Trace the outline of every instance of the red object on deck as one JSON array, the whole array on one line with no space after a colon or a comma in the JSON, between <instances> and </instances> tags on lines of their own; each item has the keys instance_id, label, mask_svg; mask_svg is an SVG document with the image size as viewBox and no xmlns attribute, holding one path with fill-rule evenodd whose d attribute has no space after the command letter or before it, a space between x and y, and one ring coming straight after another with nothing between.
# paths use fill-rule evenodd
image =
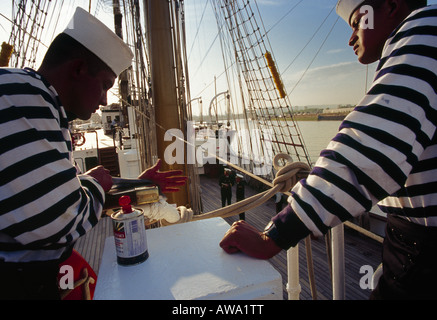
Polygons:
<instances>
[{"instance_id":1,"label":"red object on deck","mask_svg":"<svg viewBox=\"0 0 437 320\"><path fill-rule=\"evenodd\" d=\"M60 268L64 265L68 265L73 268L74 276L74 282L75 284L86 276L88 280L84 283L67 292L65 290L61 290L61 295L63 300L82 300L93 299L96 284L97 280L97 276L94 271L88 263L74 248L70 257L62 263L60 264ZM65 275L60 273L58 277L58 281Z\"/></svg>"}]
</instances>

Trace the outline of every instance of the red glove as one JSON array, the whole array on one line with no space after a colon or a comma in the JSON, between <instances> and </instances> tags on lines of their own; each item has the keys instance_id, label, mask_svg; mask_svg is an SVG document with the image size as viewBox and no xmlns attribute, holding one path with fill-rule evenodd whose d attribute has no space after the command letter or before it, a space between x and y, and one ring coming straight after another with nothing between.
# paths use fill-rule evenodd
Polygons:
<instances>
[{"instance_id":1,"label":"red glove","mask_svg":"<svg viewBox=\"0 0 437 320\"><path fill-rule=\"evenodd\" d=\"M227 232L220 243L220 245L224 251L230 254L238 252L242 252L252 257L260 259L269 259L279 253L282 249L276 245L274 241L265 234L259 231L244 221L236 221Z\"/></svg>"},{"instance_id":2,"label":"red glove","mask_svg":"<svg viewBox=\"0 0 437 320\"><path fill-rule=\"evenodd\" d=\"M184 186L188 178L186 176L182 176L183 170L172 170L161 172L159 171L161 164L161 160L159 159L152 167L147 169L141 173L138 177L138 179L144 179L149 180L159 186L161 192L166 193L175 192L179 191L179 186Z\"/></svg>"}]
</instances>

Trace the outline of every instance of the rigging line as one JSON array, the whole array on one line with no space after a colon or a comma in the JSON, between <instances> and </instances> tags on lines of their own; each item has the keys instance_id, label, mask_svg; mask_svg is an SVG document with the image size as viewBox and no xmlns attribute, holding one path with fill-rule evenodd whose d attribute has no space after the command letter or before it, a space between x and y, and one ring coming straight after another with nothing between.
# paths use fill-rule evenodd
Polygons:
<instances>
[{"instance_id":1,"label":"rigging line","mask_svg":"<svg viewBox=\"0 0 437 320\"><path fill-rule=\"evenodd\" d=\"M223 25L221 25L218 29L217 33L214 39L204 56L198 67L194 73L193 76L194 78L197 74L197 73L202 66L204 62L216 41L222 31ZM226 70L220 74L223 75L226 71ZM202 91L203 92L206 88Z\"/></svg>"},{"instance_id":2,"label":"rigging line","mask_svg":"<svg viewBox=\"0 0 437 320\"><path fill-rule=\"evenodd\" d=\"M242 37L242 40L239 40L239 44L241 48L241 53L243 54L248 51L253 54L253 59L248 59L257 64L256 68L249 68L245 71L246 75L250 77L251 69L255 70L260 70L264 67L259 64L259 58L256 53L256 49L261 47L250 44L247 47L244 43L244 39L250 40L250 36L251 32L247 28L246 23L244 23L243 28L245 32L245 35L240 35L239 38ZM259 90L259 81L263 81L265 87L267 85L265 82L266 79L262 76L261 79L257 79L254 75L254 79L250 80ZM256 29L253 25L252 20L253 10L247 13L248 17L251 17L247 21L251 24L255 31L259 31L258 25L256 25ZM268 90L266 92L269 96L269 100L271 101L270 95L268 94ZM259 44L263 43L262 39ZM261 35L260 39L264 38ZM247 12L247 8L245 7L245 8ZM244 22L244 18L242 17L242 18ZM266 50L261 50L264 51Z\"/></svg>"},{"instance_id":3,"label":"rigging line","mask_svg":"<svg viewBox=\"0 0 437 320\"><path fill-rule=\"evenodd\" d=\"M212 48L216 41L219 35L218 32L217 34L207 51L205 55L200 63L193 76L196 76L197 74L197 73L202 66L204 62Z\"/></svg>"},{"instance_id":4,"label":"rigging line","mask_svg":"<svg viewBox=\"0 0 437 320\"><path fill-rule=\"evenodd\" d=\"M298 140L299 139L300 143L300 147L302 147L308 162L309 163L311 162L310 161L308 157L308 154L302 140L301 141L301 136L300 131L296 123L294 123L294 125L297 135ZM284 135L282 134L281 136L283 141L277 141L280 145L285 146L288 151L288 145L284 140ZM298 145L291 141L297 156L300 160L299 152L297 150ZM269 99L270 102L275 101L270 98L270 94L267 92ZM289 103L288 102L286 108L291 109L291 107ZM263 109L258 108L258 111L261 111L264 115ZM260 11L259 13L259 9L257 6L259 16L261 16ZM270 115L268 115L269 120L270 118L270 123L272 123L271 120ZM266 38L268 43L270 44L269 41L268 37L265 37ZM253 84L257 80L252 80ZM260 79L264 82L264 78ZM260 39L261 39L265 38L264 37L260 37ZM264 85L268 85L265 82ZM262 97L261 97L261 99L266 99ZM268 123L264 123L265 126ZM285 127L281 126L281 129ZM263 39L262 41L262 43L264 43ZM259 31L259 28L256 29ZM253 48L253 45L250 47ZM265 29L263 25L264 31ZM266 107L264 104L264 108ZM260 67L259 64L258 67ZM262 23L262 18L261 21Z\"/></svg>"},{"instance_id":5,"label":"rigging line","mask_svg":"<svg viewBox=\"0 0 437 320\"><path fill-rule=\"evenodd\" d=\"M336 6L334 6L322 22L317 29L313 34L305 45L301 50L291 62L283 71L282 73L285 73L296 60L302 53L312 40L319 31L333 11L335 7ZM338 18L337 19L338 21Z\"/></svg>"},{"instance_id":6,"label":"rigging line","mask_svg":"<svg viewBox=\"0 0 437 320\"><path fill-rule=\"evenodd\" d=\"M259 86L259 82L261 81L264 83L264 87L269 85L265 82L265 78L258 79L255 75L251 75L251 70L261 70L262 66L259 65L259 61L260 57L255 53L255 49L257 48L264 52L265 48L263 50L257 46L251 43L248 45L246 45L246 38L250 43L250 37L252 33L247 28L246 24L249 23L255 31L255 33L259 33L259 28L257 24L254 27L252 19L253 14L253 10L248 11L248 6L244 6L248 19L246 20L241 14L243 9L239 8L238 12L240 12L241 18L243 22L242 27L246 34L239 34L238 38L238 42L241 49L237 51L243 54L248 50L254 54L253 60L249 58L249 61L253 61L257 62L257 68L249 68L246 66L247 70L245 71L246 77L253 78L248 81L255 86L249 90L254 93L261 90ZM255 99L260 102L267 99L262 97L254 97L251 99ZM264 92L269 96L268 101L272 101L276 99L271 98L268 90ZM264 44L263 37L264 36L260 36L258 41L262 41L258 44ZM230 27L232 31L235 28Z\"/></svg>"},{"instance_id":7,"label":"rigging line","mask_svg":"<svg viewBox=\"0 0 437 320\"><path fill-rule=\"evenodd\" d=\"M37 23L38 27L36 31L36 37L40 39L44 31L44 26L46 22L51 2L49 1L43 4L43 9L40 9L42 17L41 15L39 18L39 23ZM32 61L35 65L37 54L38 48L39 46L37 42L33 41L32 43L31 52L31 56L33 57L33 61Z\"/></svg>"},{"instance_id":8,"label":"rigging line","mask_svg":"<svg viewBox=\"0 0 437 320\"><path fill-rule=\"evenodd\" d=\"M219 78L223 75L227 73L228 69L229 69L234 65L238 62L237 61L233 61L231 65L224 70L217 78ZM214 81L213 81L203 89L198 95L199 95L214 83ZM217 35L216 38L220 35L221 31L222 27L223 29L223 23L220 28L219 26L219 30ZM205 58L203 60L207 57L206 56L211 48L210 46L210 48L205 56ZM195 75L198 72L199 67L196 71ZM216 40L217 39L214 39L214 43ZM210 45L212 46L214 44ZM203 61L202 62L203 64Z\"/></svg>"},{"instance_id":9,"label":"rigging line","mask_svg":"<svg viewBox=\"0 0 437 320\"><path fill-rule=\"evenodd\" d=\"M6 19L10 22L12 22L2 14L0 12L0 16L5 18ZM6 30L0 22L0 26L6 33L7 31Z\"/></svg>"},{"instance_id":10,"label":"rigging line","mask_svg":"<svg viewBox=\"0 0 437 320\"><path fill-rule=\"evenodd\" d=\"M32 34L37 33L39 28L39 24L37 22L38 17L39 19L41 9L40 8L41 1L39 1L36 4L35 1L32 1L30 12L27 14L25 11L27 7L23 7L23 11L27 19L26 22L26 30L30 21L30 29ZM21 58L21 68L23 68L27 60L31 64L35 63L32 55L29 59L27 54L29 47L31 44L32 37L28 37L26 42L25 35L24 33L21 39L22 44L20 48L19 55ZM35 12L32 11L35 9ZM18 58L17 61L18 63Z\"/></svg>"},{"instance_id":11,"label":"rigging line","mask_svg":"<svg viewBox=\"0 0 437 320\"><path fill-rule=\"evenodd\" d=\"M246 3L244 6L237 9L234 7L231 8L227 5L223 5L222 8L227 8L226 14L223 18L227 21L229 30L231 34L230 39L231 42L235 42L234 44L235 55L239 53L246 56L250 53L253 53L253 59L246 57L246 59L251 65L253 61L257 62L259 58L255 52L256 46L251 41L250 36L259 31L259 27L253 25L252 16L253 18L253 12L247 10L251 7ZM243 66L243 72L246 82L250 82L252 90L248 88L252 93L249 92L250 98L253 102L257 101L259 102L264 99L251 96L260 89L256 75L252 74L251 70L260 70L261 66L257 63L257 68L251 68L247 65ZM254 33L247 29L247 24L250 24ZM238 42L239 49L235 47ZM253 147L250 140L248 143ZM242 24L237 21L241 20ZM242 13L246 11L246 15ZM242 60L237 57L237 60ZM258 38L262 40L262 37ZM237 69L239 65L237 64Z\"/></svg>"},{"instance_id":12,"label":"rigging line","mask_svg":"<svg viewBox=\"0 0 437 320\"><path fill-rule=\"evenodd\" d=\"M329 36L333 30L339 19L339 17L337 17L337 18L329 32L322 43L312 60L306 69L292 89L290 93L292 93L303 78L316 58L320 52L322 48L327 40Z\"/></svg>"},{"instance_id":13,"label":"rigging line","mask_svg":"<svg viewBox=\"0 0 437 320\"><path fill-rule=\"evenodd\" d=\"M0 17L1 16L7 20L11 23L13 24L22 31L26 33L27 35L33 39L38 42L45 47L48 48L48 46L46 45L38 39L29 33L20 26L18 24L14 24L14 22L12 21L7 17L0 13Z\"/></svg>"},{"instance_id":14,"label":"rigging line","mask_svg":"<svg viewBox=\"0 0 437 320\"><path fill-rule=\"evenodd\" d=\"M103 0L98 0L96 5L95 7L94 16L97 16L100 10L103 6L104 5L102 1Z\"/></svg>"},{"instance_id":15,"label":"rigging line","mask_svg":"<svg viewBox=\"0 0 437 320\"><path fill-rule=\"evenodd\" d=\"M39 31L38 29L39 35L38 39L39 38L41 38L44 33L44 30L46 23L48 15L50 9L51 1L49 1L45 3L45 10L42 10L41 15L42 13L42 16L38 25L39 27ZM38 48L38 46L34 41L33 45L34 47L36 46L35 50L39 49ZM35 54L36 56L36 53Z\"/></svg>"},{"instance_id":16,"label":"rigging line","mask_svg":"<svg viewBox=\"0 0 437 320\"><path fill-rule=\"evenodd\" d=\"M12 21L7 17L1 13L0 12L0 16L7 20L9 22L13 24L13 21ZM4 30L3 26L2 27Z\"/></svg>"},{"instance_id":17,"label":"rigging line","mask_svg":"<svg viewBox=\"0 0 437 320\"><path fill-rule=\"evenodd\" d=\"M286 13L268 30L266 31L266 35L267 34L274 28L288 15L301 3L304 1L302 0L301 0L296 4ZM256 1L255 2L256 4Z\"/></svg>"},{"instance_id":18,"label":"rigging line","mask_svg":"<svg viewBox=\"0 0 437 320\"><path fill-rule=\"evenodd\" d=\"M48 22L49 29L53 29L53 31L52 35L50 39L54 39L56 30L59 22L59 19L61 15L61 8L62 8L64 4L64 0L62 0L61 4L60 4L58 13L56 17L56 20L53 27L49 27L52 25L52 19L54 16L54 12L55 14L56 7L59 3L59 1L56 1L52 10L53 14L51 15L49 23Z\"/></svg>"},{"instance_id":19,"label":"rigging line","mask_svg":"<svg viewBox=\"0 0 437 320\"><path fill-rule=\"evenodd\" d=\"M194 37L193 42L189 51L190 53L188 57L188 61L190 60L191 54L193 51L193 49L195 42L200 30L200 27L202 23L206 10L207 6L209 2L209 0L207 0L205 3L205 5L202 14L199 24L198 24L196 33Z\"/></svg>"},{"instance_id":20,"label":"rigging line","mask_svg":"<svg viewBox=\"0 0 437 320\"><path fill-rule=\"evenodd\" d=\"M225 51L226 45L224 37L225 37L224 33L222 31L224 30L221 28L219 28L220 32L220 43L221 47L222 59L224 63L225 70L224 73L226 78L226 82L228 86L228 91L230 95L228 100L227 103L231 103L230 102L235 99L231 93L231 87L232 85L230 80L230 76L228 72L229 68L226 68L227 60L226 62ZM217 11L215 7L213 7L216 17L217 24L219 24L219 20ZM228 121L230 120L230 116L228 113ZM235 104L232 104L232 110L234 105Z\"/></svg>"},{"instance_id":21,"label":"rigging line","mask_svg":"<svg viewBox=\"0 0 437 320\"><path fill-rule=\"evenodd\" d=\"M213 85L215 81L213 79L209 84L204 87L205 88L201 90L198 94L194 95L195 97L199 96L207 89L212 85ZM227 70L231 68L232 66L236 64L236 61L235 61L221 73L217 76L216 75L216 79L218 79L225 74Z\"/></svg>"},{"instance_id":22,"label":"rigging line","mask_svg":"<svg viewBox=\"0 0 437 320\"><path fill-rule=\"evenodd\" d=\"M15 26L21 25L21 23L17 23L21 10L18 8L17 12L15 14L15 7L13 3L12 12L13 10L11 18L14 20L12 21L5 17L7 19L11 22L11 30L9 38L8 43L12 45L15 45L15 42L18 36L18 33L21 31L20 28L15 28ZM23 19L21 18L20 18L21 20ZM15 50L17 50L16 47Z\"/></svg>"}]
</instances>

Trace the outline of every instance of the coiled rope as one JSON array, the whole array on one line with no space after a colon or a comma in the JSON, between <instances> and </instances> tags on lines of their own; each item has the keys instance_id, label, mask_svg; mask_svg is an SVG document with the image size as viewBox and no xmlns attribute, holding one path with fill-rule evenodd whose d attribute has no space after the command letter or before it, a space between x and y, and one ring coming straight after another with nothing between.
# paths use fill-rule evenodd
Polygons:
<instances>
[{"instance_id":1,"label":"coiled rope","mask_svg":"<svg viewBox=\"0 0 437 320\"><path fill-rule=\"evenodd\" d=\"M292 158L287 154L280 153L275 156L273 162L273 166L277 171L272 188L268 190L222 208L206 213L198 215L193 215L193 211L184 207L179 207L181 219L178 223L201 220L218 217L224 218L236 215L254 208L266 202L274 196L278 192L286 193L297 183L297 173L301 171L309 171L310 169L306 163L300 162L292 162ZM280 160L285 161L285 165L281 166L280 164Z\"/></svg>"}]
</instances>

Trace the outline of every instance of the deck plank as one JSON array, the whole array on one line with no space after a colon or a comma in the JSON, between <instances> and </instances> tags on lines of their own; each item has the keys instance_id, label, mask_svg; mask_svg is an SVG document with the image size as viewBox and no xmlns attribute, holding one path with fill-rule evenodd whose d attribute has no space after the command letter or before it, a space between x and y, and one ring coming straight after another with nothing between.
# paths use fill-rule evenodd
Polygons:
<instances>
[{"instance_id":1,"label":"deck plank","mask_svg":"<svg viewBox=\"0 0 437 320\"><path fill-rule=\"evenodd\" d=\"M381 260L381 244L364 236L353 230L345 227L345 291L347 300L367 300L371 291L360 289L359 282L363 275L359 273L361 266L369 265L375 270ZM112 234L111 218L104 217L100 220L96 227L76 242L75 248L88 262L98 275L105 239ZM332 288L324 238L319 239L312 239L311 244L315 277L318 299L323 300L332 300ZM202 175L200 179L201 183L201 190L204 212L209 212L221 207L220 191L217 179ZM261 231L275 214L275 200L271 199L264 204L246 212L246 221ZM302 240L299 244L299 269L301 289L300 300L308 300L312 299L309 283L305 245ZM284 250L276 256L269 260L273 267L281 274L283 283L283 296L286 300L288 296L286 291L287 275L287 263L286 252ZM250 187L246 186L246 198L259 192ZM238 215L224 219L230 224L238 220ZM233 188L232 202L235 202L235 188Z\"/></svg>"}]
</instances>

